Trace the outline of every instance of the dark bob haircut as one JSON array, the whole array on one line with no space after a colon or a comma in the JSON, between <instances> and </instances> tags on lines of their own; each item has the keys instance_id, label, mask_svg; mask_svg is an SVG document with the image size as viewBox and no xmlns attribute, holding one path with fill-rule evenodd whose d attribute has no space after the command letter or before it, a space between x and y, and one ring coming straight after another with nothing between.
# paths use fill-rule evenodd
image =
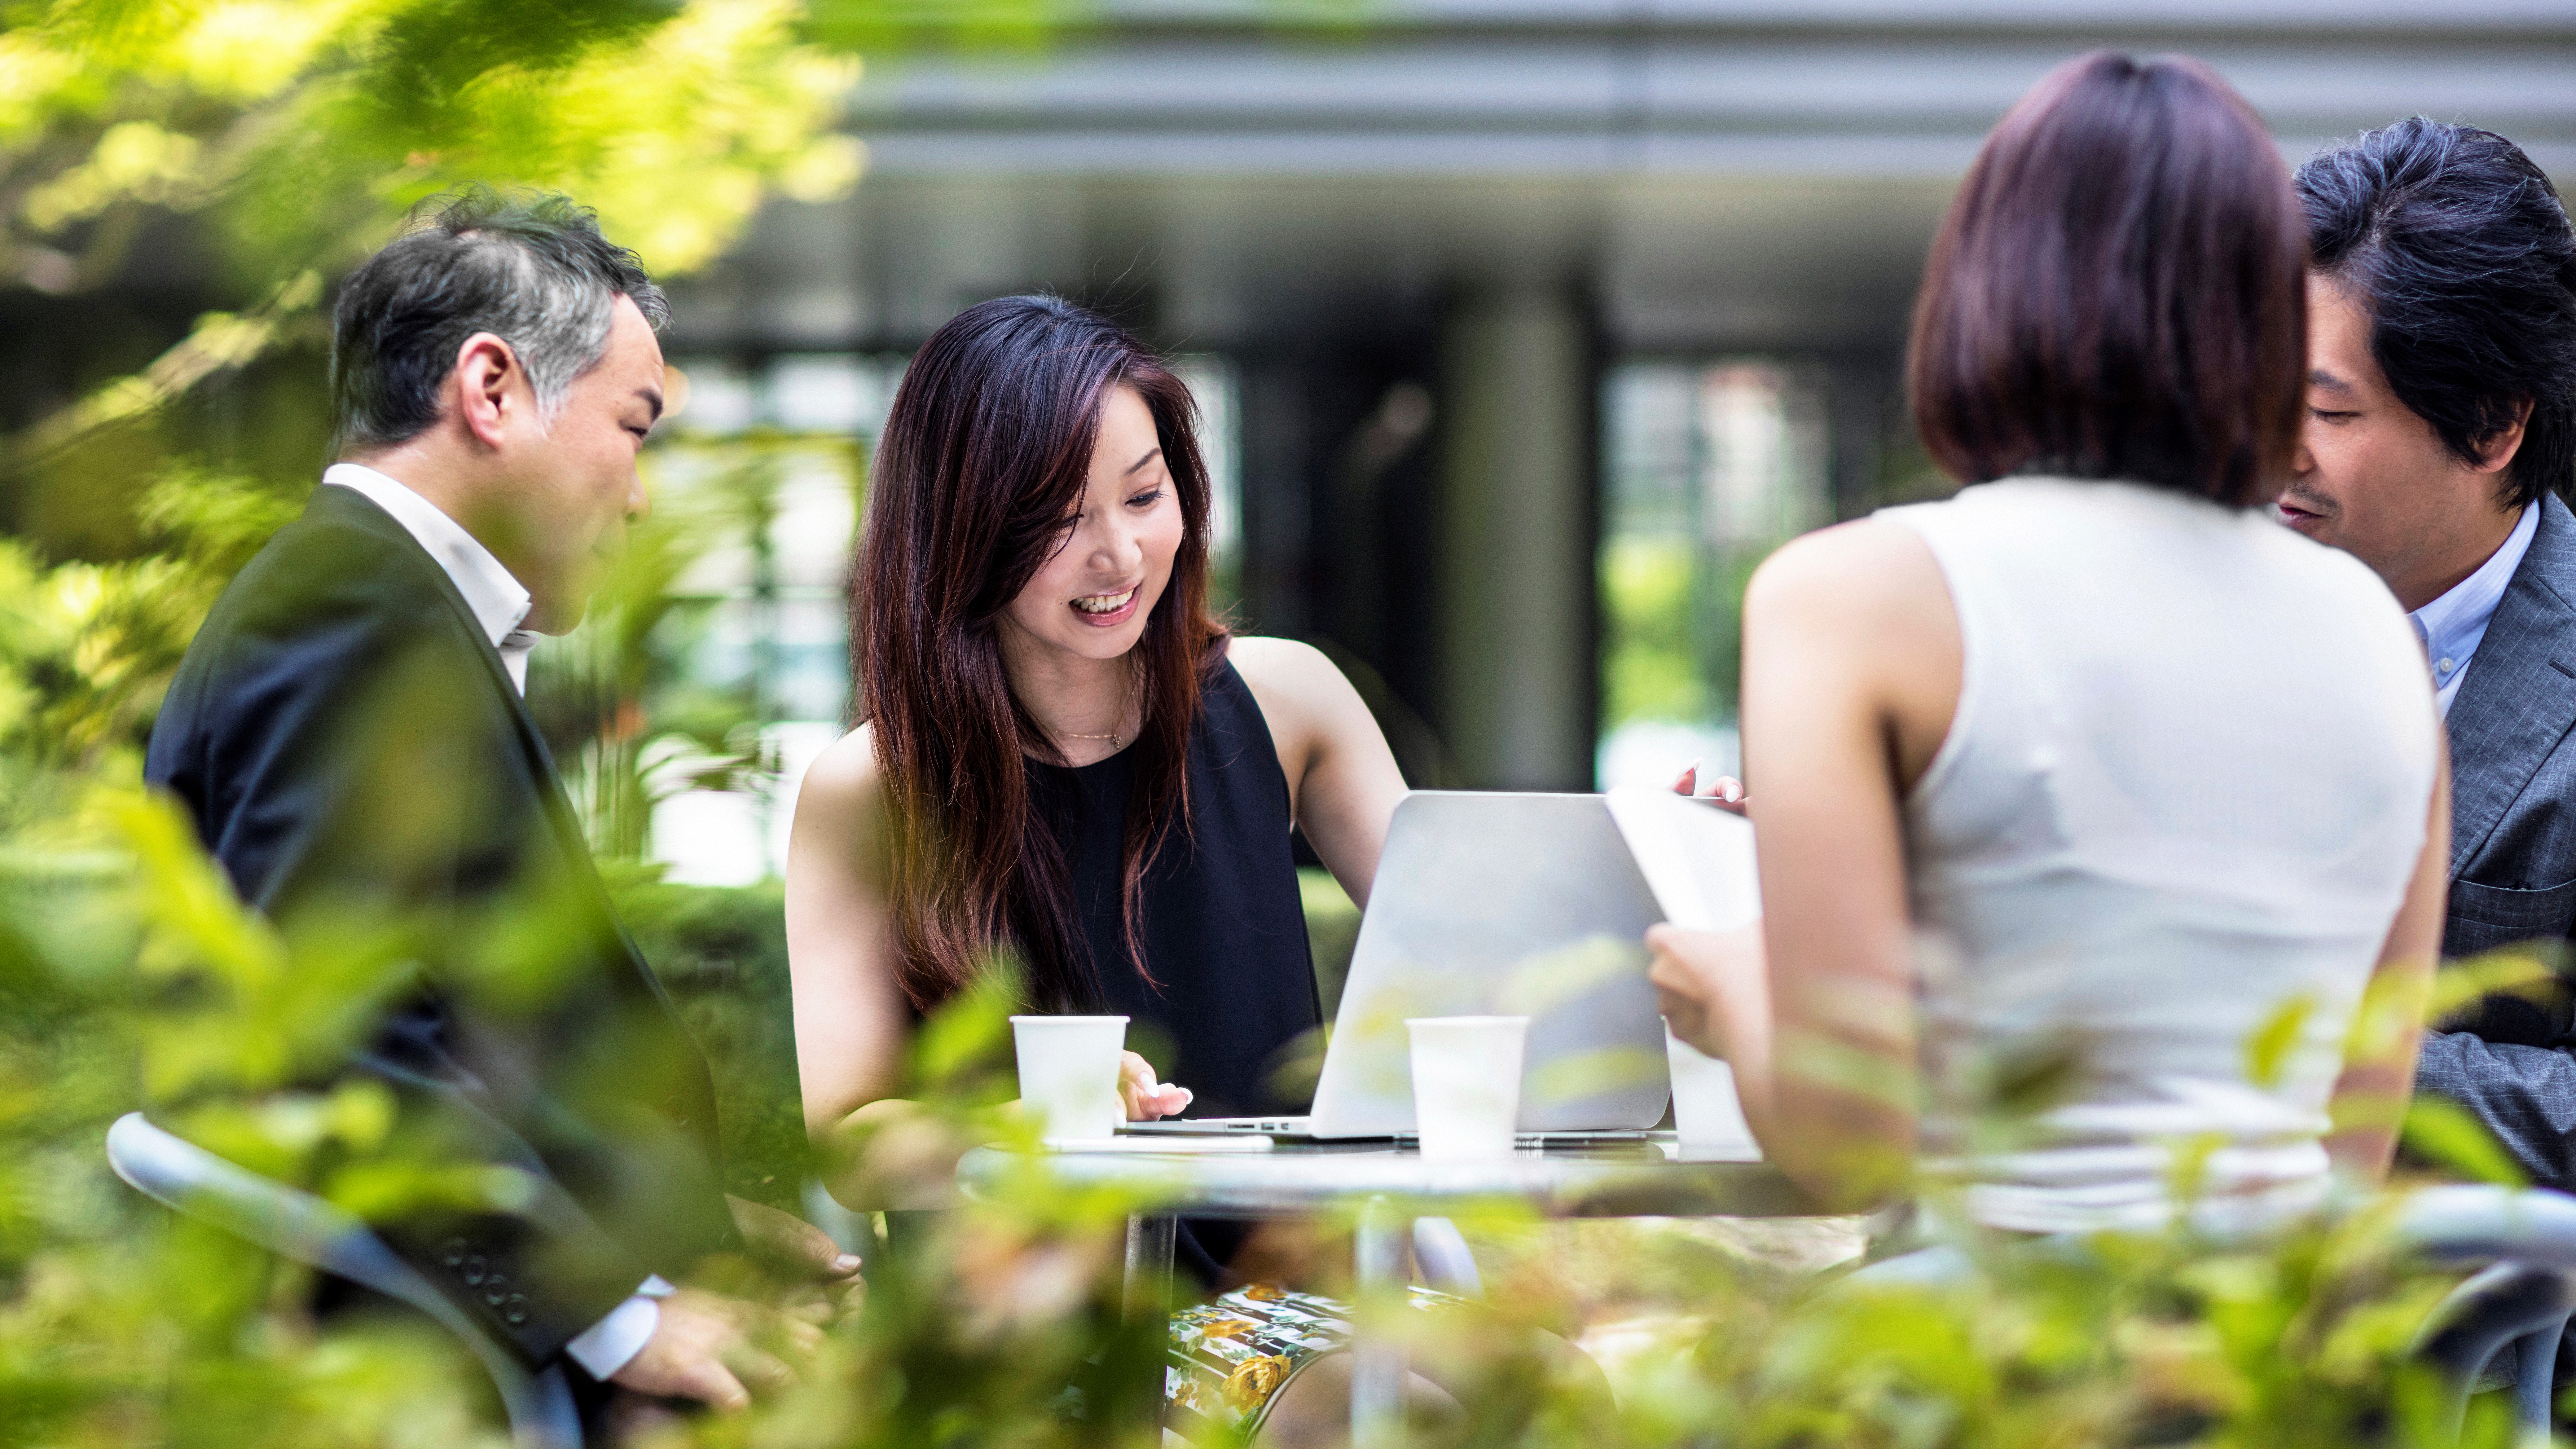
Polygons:
<instances>
[{"instance_id":1,"label":"dark bob haircut","mask_svg":"<svg viewBox=\"0 0 2576 1449\"><path fill-rule=\"evenodd\" d=\"M344 280L335 306L331 380L335 452L346 453L395 446L426 430L439 416L442 389L467 338L488 332L505 340L527 373L540 412L551 419L574 381L604 355L616 297L628 296L657 329L667 318L667 304L632 252L605 239L592 212L557 194L506 193L475 187L423 202L406 232Z\"/></svg>"},{"instance_id":2,"label":"dark bob haircut","mask_svg":"<svg viewBox=\"0 0 2576 1449\"><path fill-rule=\"evenodd\" d=\"M2059 65L2016 105L1986 138L1935 238L1916 306L1908 364L1908 395L1924 444L1941 468L1970 484L2021 473L2143 481L2242 506L2271 499L2290 470L2301 420L2305 357L2305 238L2284 166L2261 120L2211 68L2182 56L2146 60L2100 50Z\"/></svg>"},{"instance_id":3,"label":"dark bob haircut","mask_svg":"<svg viewBox=\"0 0 2576 1449\"><path fill-rule=\"evenodd\" d=\"M2429 423L2455 458L2474 465L2527 404L2530 410L2520 448L2500 480L2508 506L2566 491L2576 470L2576 236L2551 182L2520 148L2494 132L2416 117L2368 133L2310 158L2295 174L2315 267L2371 313L2371 352L2398 400Z\"/></svg>"}]
</instances>

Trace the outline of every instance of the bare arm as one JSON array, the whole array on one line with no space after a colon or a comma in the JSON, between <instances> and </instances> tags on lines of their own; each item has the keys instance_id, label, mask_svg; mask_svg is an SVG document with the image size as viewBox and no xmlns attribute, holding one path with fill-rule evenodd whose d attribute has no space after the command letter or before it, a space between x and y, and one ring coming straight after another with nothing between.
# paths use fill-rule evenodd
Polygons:
<instances>
[{"instance_id":1,"label":"bare arm","mask_svg":"<svg viewBox=\"0 0 2576 1449\"><path fill-rule=\"evenodd\" d=\"M896 1094L901 1088L911 1020L897 979L889 912L881 887L885 823L872 740L865 726L828 749L810 769L799 791L787 866L786 917L796 1045L808 1137L822 1160L824 1180L836 1199L854 1210L943 1206L946 1199L922 1200L918 1193L945 1180L944 1166L965 1145ZM1190 1100L1187 1090L1160 1091L1153 1066L1133 1052L1122 1054L1119 1094L1130 1120L1178 1113Z\"/></svg>"},{"instance_id":2,"label":"bare arm","mask_svg":"<svg viewBox=\"0 0 2576 1449\"><path fill-rule=\"evenodd\" d=\"M1961 651L1955 614L1936 564L1918 538L1896 525L1860 522L1809 536L1784 548L1758 572L1746 599L1742 725L1757 838L1766 914L1759 933L1656 932L1658 984L1706 999L1708 1021L1702 1037L1734 1062L1748 1118L1769 1159L1832 1208L1871 1206L1900 1185L1910 1169L1915 1140L1915 978L1901 822L1903 794L1935 755L1957 705Z\"/></svg>"},{"instance_id":3,"label":"bare arm","mask_svg":"<svg viewBox=\"0 0 2576 1449\"><path fill-rule=\"evenodd\" d=\"M2439 956L2447 898L2451 797L2446 745L2437 770L2422 854L2353 1022L2345 1065L2328 1106L2335 1129L2323 1140L2337 1171L2362 1184L2376 1186L2386 1177L2413 1088L2427 1002Z\"/></svg>"},{"instance_id":4,"label":"bare arm","mask_svg":"<svg viewBox=\"0 0 2576 1449\"><path fill-rule=\"evenodd\" d=\"M797 1053L808 1136L829 1164L848 1158L856 1137L887 1110L867 1111L898 1089L908 1028L907 1012L895 976L888 911L876 877L883 825L873 742L864 726L825 751L805 776L795 807L787 868L785 909Z\"/></svg>"},{"instance_id":5,"label":"bare arm","mask_svg":"<svg viewBox=\"0 0 2576 1449\"><path fill-rule=\"evenodd\" d=\"M1229 655L1263 713L1288 782L1295 821L1318 856L1353 900L1364 908L1392 815L1407 789L1387 743L1357 691L1327 658L1308 645L1275 638L1235 638Z\"/></svg>"}]
</instances>

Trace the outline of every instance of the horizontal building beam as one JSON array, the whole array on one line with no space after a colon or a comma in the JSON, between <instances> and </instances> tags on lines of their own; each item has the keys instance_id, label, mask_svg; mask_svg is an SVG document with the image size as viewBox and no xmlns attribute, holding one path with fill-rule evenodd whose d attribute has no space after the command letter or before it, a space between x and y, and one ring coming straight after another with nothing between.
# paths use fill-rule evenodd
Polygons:
<instances>
[{"instance_id":1,"label":"horizontal building beam","mask_svg":"<svg viewBox=\"0 0 2576 1449\"><path fill-rule=\"evenodd\" d=\"M1923 177L1956 174L1986 129L2044 72L2079 47L2020 38L1901 43L1884 38L1713 41L1641 31L1539 39L1494 33L1417 35L1380 28L1330 42L1265 34L1177 37L1152 29L1068 42L1040 55L1015 58L910 56L878 65L850 99L849 118L882 173L1503 175L1702 174ZM2426 48L2323 32L2293 44L2253 44L2231 33L2190 48L2225 73L2265 115L2294 159L2324 140L2416 113L2484 125L2514 137L2555 172L2576 171L2576 25L2561 21L2554 45L2462 41ZM2486 0L2488 14L2515 8Z\"/></svg>"}]
</instances>

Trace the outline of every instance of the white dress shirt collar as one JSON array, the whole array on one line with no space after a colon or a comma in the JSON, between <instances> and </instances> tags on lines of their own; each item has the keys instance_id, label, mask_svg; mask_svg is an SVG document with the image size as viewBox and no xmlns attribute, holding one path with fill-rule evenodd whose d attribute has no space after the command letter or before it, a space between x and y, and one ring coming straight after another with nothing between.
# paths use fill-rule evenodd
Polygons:
<instances>
[{"instance_id":1,"label":"white dress shirt collar","mask_svg":"<svg viewBox=\"0 0 2576 1449\"><path fill-rule=\"evenodd\" d=\"M444 570L499 653L515 687L525 692L528 658L537 636L522 627L533 603L530 594L487 548L433 503L386 474L359 464L337 463L325 470L321 482L361 493L400 523Z\"/></svg>"},{"instance_id":2,"label":"white dress shirt collar","mask_svg":"<svg viewBox=\"0 0 2576 1449\"><path fill-rule=\"evenodd\" d=\"M2445 717L2492 618L2532 542L2542 509L2537 505L2527 505L2506 540L2486 562L2456 586L2409 615L2424 646L2439 708Z\"/></svg>"}]
</instances>

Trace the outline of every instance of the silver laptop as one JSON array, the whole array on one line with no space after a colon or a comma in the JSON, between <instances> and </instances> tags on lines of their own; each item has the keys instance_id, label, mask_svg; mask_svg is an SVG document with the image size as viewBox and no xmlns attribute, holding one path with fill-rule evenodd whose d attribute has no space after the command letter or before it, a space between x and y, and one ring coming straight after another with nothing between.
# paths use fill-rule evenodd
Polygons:
<instances>
[{"instance_id":1,"label":"silver laptop","mask_svg":"<svg viewBox=\"0 0 2576 1449\"><path fill-rule=\"evenodd\" d=\"M1478 1014L1529 1016L1519 1127L1524 1134L1591 1136L1641 1133L1662 1119L1670 1092L1665 1040L1641 938L1648 926L1669 918L1605 796L1577 794L1414 792L1397 807L1361 927L1310 1115L1183 1119L1129 1124L1139 1134L1236 1132L1337 1139L1407 1137L1414 1129L1406 1017ZM1632 827L1641 808L1654 816L1658 852L1677 812L1698 856L1743 856L1720 867L1750 880L1750 826L1707 805L1670 795L1625 804Z\"/></svg>"}]
</instances>

